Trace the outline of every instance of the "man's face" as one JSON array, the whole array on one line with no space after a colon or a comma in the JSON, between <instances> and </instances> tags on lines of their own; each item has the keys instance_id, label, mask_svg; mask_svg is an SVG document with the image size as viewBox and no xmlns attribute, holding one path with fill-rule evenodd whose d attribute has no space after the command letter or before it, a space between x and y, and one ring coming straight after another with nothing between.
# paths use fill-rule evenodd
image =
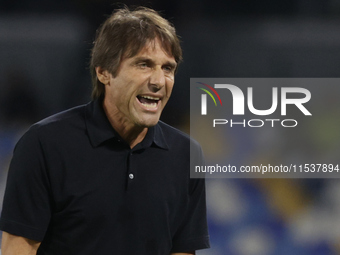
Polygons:
<instances>
[{"instance_id":1,"label":"man's face","mask_svg":"<svg viewBox=\"0 0 340 255\"><path fill-rule=\"evenodd\" d=\"M105 86L105 97L104 104L109 115L121 124L145 127L155 126L159 120L161 113L170 97L174 83L174 73L177 65L174 57L167 54L162 47L158 39L147 44L138 54L130 58L123 58L115 78L110 73L109 84Z\"/></svg>"}]
</instances>

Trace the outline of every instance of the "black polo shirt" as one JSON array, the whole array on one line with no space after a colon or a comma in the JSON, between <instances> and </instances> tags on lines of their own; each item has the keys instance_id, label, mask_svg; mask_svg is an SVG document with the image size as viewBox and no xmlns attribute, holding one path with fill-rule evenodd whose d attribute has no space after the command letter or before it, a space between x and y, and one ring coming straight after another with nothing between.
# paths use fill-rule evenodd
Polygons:
<instances>
[{"instance_id":1,"label":"black polo shirt","mask_svg":"<svg viewBox=\"0 0 340 255\"><path fill-rule=\"evenodd\" d=\"M17 235L42 242L37 254L74 255L110 255L114 254L131 255L137 254L158 255L167 255L171 252L185 252L209 247L206 219L205 186L204 179L190 179L189 174L190 154L189 137L177 130L161 122L149 129L145 139L132 149L119 136L110 124L98 100L85 105L80 106L50 117L32 126L20 140L16 146L10 167L0 223L1 230ZM201 149L197 146L198 154Z\"/></svg>"}]
</instances>

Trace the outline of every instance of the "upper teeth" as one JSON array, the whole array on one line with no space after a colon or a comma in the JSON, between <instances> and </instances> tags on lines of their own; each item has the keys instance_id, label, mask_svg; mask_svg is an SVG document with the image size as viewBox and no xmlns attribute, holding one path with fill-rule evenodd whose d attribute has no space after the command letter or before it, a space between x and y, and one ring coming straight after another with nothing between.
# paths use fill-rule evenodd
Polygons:
<instances>
[{"instance_id":1,"label":"upper teeth","mask_svg":"<svg viewBox=\"0 0 340 255\"><path fill-rule=\"evenodd\" d=\"M161 98L149 96L141 96L141 97L152 100L158 100Z\"/></svg>"}]
</instances>

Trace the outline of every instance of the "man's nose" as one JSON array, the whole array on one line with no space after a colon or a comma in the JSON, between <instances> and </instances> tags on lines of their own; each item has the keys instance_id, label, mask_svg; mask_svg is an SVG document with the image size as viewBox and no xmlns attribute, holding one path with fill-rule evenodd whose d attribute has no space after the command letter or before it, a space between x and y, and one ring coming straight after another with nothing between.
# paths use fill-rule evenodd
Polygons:
<instances>
[{"instance_id":1,"label":"man's nose","mask_svg":"<svg viewBox=\"0 0 340 255\"><path fill-rule=\"evenodd\" d=\"M156 67L152 72L151 76L150 77L150 85L159 90L163 87L165 86L165 76L163 71L162 68L158 67Z\"/></svg>"}]
</instances>

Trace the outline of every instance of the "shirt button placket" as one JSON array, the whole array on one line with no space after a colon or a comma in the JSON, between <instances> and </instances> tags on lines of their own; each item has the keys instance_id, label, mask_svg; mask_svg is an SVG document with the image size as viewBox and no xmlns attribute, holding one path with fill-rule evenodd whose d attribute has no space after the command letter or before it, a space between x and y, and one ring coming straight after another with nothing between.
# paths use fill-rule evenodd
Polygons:
<instances>
[{"instance_id":1,"label":"shirt button placket","mask_svg":"<svg viewBox=\"0 0 340 255\"><path fill-rule=\"evenodd\" d=\"M136 177L136 173L134 172L135 170L133 166L133 153L131 150L129 154L128 155L129 159L128 170L127 168L128 182L128 187L131 188L135 185L133 184Z\"/></svg>"}]
</instances>

